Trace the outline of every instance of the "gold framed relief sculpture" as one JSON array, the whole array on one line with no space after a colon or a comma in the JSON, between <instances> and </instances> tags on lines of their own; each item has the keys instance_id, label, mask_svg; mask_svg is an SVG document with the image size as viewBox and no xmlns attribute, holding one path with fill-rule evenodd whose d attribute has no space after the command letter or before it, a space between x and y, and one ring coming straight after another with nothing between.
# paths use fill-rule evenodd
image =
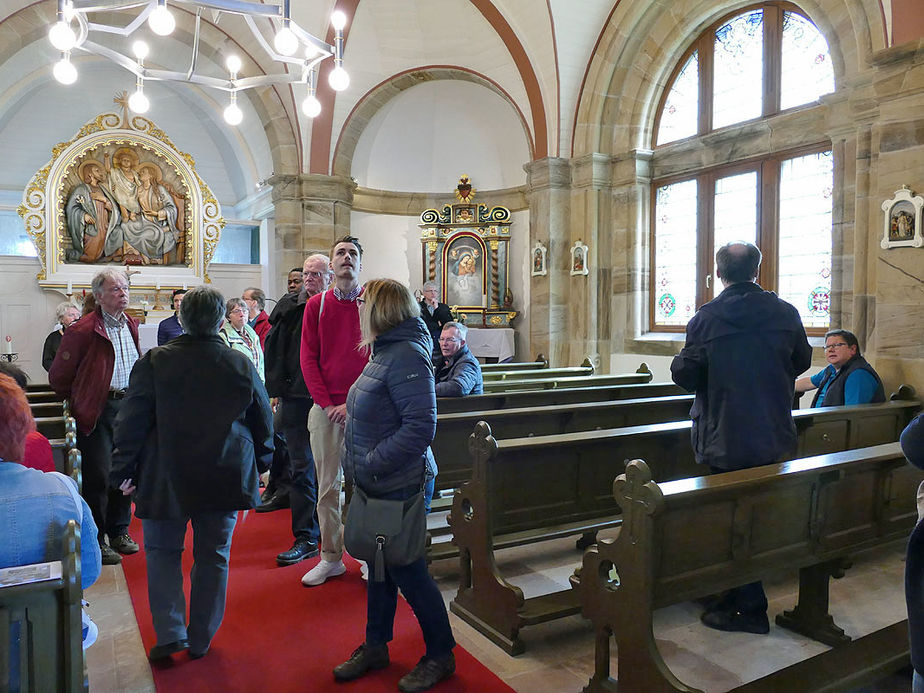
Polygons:
<instances>
[{"instance_id":1,"label":"gold framed relief sculpture","mask_svg":"<svg viewBox=\"0 0 924 693\"><path fill-rule=\"evenodd\" d=\"M41 286L51 288L88 286L92 277L102 266L115 265L136 268L131 274L141 274L140 282L167 288L194 285L208 281L207 271L224 225L219 203L195 169L195 161L190 155L179 150L151 120L129 113L124 93L114 100L122 107L122 114L104 113L84 125L74 137L53 147L51 160L33 176L25 190L19 212L37 249L42 266L38 278Z\"/></svg>"}]
</instances>

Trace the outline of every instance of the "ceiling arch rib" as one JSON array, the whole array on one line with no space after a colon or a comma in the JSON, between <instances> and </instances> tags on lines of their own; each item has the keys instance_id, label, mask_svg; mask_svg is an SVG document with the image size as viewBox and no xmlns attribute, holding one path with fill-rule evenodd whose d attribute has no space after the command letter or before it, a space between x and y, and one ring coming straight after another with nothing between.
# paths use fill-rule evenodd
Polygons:
<instances>
[{"instance_id":1,"label":"ceiling arch rib","mask_svg":"<svg viewBox=\"0 0 924 693\"><path fill-rule=\"evenodd\" d=\"M355 149L361 135L372 118L387 102L402 92L424 82L439 80L453 80L470 82L487 88L501 96L516 113L524 132L531 159L535 158L533 154L535 147L525 115L508 93L495 82L484 75L464 67L447 65L432 65L407 70L381 82L361 97L345 121L339 135L333 158L332 173L338 176L350 176Z\"/></svg>"}]
</instances>

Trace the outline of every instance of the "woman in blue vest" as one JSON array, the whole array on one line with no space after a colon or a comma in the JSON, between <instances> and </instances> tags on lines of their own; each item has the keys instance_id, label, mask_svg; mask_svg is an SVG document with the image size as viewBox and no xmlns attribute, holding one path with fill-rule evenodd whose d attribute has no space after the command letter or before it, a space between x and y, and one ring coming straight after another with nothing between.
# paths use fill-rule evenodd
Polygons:
<instances>
[{"instance_id":1,"label":"woman in blue vest","mask_svg":"<svg viewBox=\"0 0 924 693\"><path fill-rule=\"evenodd\" d=\"M861 356L857 337L849 330L835 329L826 332L824 352L829 366L811 377L798 378L795 384L795 392L801 393L817 389L811 408L885 402L884 388L881 379L869 363Z\"/></svg>"}]
</instances>

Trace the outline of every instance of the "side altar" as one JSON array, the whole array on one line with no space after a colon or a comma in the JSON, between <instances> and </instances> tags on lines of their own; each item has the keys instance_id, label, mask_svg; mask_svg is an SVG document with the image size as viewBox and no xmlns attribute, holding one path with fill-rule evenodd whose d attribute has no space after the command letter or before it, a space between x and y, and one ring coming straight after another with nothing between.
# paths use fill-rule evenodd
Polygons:
<instances>
[{"instance_id":1,"label":"side altar","mask_svg":"<svg viewBox=\"0 0 924 693\"><path fill-rule=\"evenodd\" d=\"M518 314L513 308L513 297L509 287L509 244L511 240L511 211L503 206L490 206L474 203L475 190L467 176L462 176L456 190L457 203L446 204L442 209L428 209L421 214L420 221L423 262L423 281L434 281L439 285L443 302L449 305L459 321L470 327L507 328Z\"/></svg>"}]
</instances>

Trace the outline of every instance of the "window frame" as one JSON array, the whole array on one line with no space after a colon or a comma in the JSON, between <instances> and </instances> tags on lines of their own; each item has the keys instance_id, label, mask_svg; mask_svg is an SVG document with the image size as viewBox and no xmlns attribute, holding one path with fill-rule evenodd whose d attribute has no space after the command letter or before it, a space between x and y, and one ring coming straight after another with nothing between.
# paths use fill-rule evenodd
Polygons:
<instances>
[{"instance_id":1,"label":"window frame","mask_svg":"<svg viewBox=\"0 0 924 693\"><path fill-rule=\"evenodd\" d=\"M665 158L670 161L673 151L692 152L700 140L705 148L712 150L739 132L754 134L755 126L771 118L777 119L795 111L819 109L818 100L781 110L783 17L786 12L795 13L817 27L803 10L792 3L772 0L737 8L704 28L676 62L658 103L651 135L652 171ZM697 182L697 233L695 306L697 310L716 295L714 263L714 216L715 180L747 171L757 172L757 218L756 240L763 257L757 281L767 290L777 290L779 280L778 243L781 163L785 160L822 152L835 154L833 145L821 130L787 148L772 144L763 152L742 159L712 163L654 178L650 180L649 214L648 331L660 333L685 333L686 325L665 325L657 322L656 260L657 240L657 190L666 185L693 180ZM763 10L763 83L761 116L712 129L712 95L714 75L714 46L716 30L735 18L759 10ZM668 98L679 74L694 52L698 53L699 90L696 134L657 145L661 121ZM824 335L826 328L805 328L810 337ZM832 186L837 189L838 167L835 159ZM832 266L836 260L832 247Z\"/></svg>"}]
</instances>

